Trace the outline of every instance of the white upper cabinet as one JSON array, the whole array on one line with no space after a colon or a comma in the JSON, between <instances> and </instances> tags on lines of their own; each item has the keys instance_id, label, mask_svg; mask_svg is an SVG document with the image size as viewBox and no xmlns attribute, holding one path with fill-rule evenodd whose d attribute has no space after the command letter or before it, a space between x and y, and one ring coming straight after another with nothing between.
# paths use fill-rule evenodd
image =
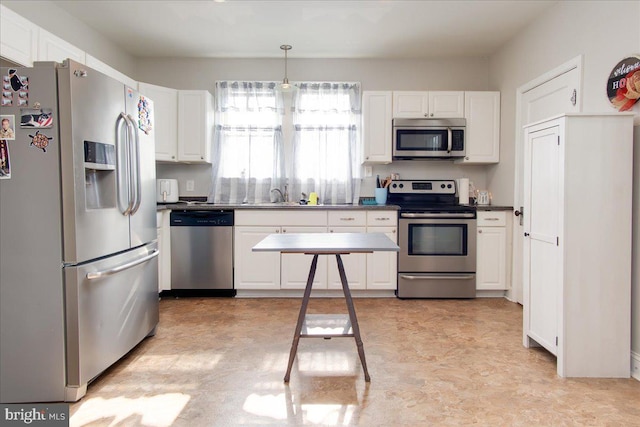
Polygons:
<instances>
[{"instance_id":1,"label":"white upper cabinet","mask_svg":"<svg viewBox=\"0 0 640 427\"><path fill-rule=\"evenodd\" d=\"M464 117L464 92L460 91L393 91L393 118L460 118Z\"/></svg>"},{"instance_id":2,"label":"white upper cabinet","mask_svg":"<svg viewBox=\"0 0 640 427\"><path fill-rule=\"evenodd\" d=\"M433 92L429 92L429 118L460 118L464 117L464 92L458 91L439 91Z\"/></svg>"},{"instance_id":3,"label":"white upper cabinet","mask_svg":"<svg viewBox=\"0 0 640 427\"><path fill-rule=\"evenodd\" d=\"M466 153L465 157L457 162L462 163L499 163L500 117L500 92L479 91L477 92L465 92L465 110L466 125L465 144Z\"/></svg>"},{"instance_id":4,"label":"white upper cabinet","mask_svg":"<svg viewBox=\"0 0 640 427\"><path fill-rule=\"evenodd\" d=\"M429 105L428 92L420 91L393 91L393 118L423 118L428 117Z\"/></svg>"},{"instance_id":5,"label":"white upper cabinet","mask_svg":"<svg viewBox=\"0 0 640 427\"><path fill-rule=\"evenodd\" d=\"M52 61L61 62L66 59L70 58L80 63L85 64L86 62L86 53L80 49L52 34L43 29L39 29L39 35L38 52L37 59L40 61Z\"/></svg>"},{"instance_id":6,"label":"white upper cabinet","mask_svg":"<svg viewBox=\"0 0 640 427\"><path fill-rule=\"evenodd\" d=\"M178 90L141 82L139 85L139 91L144 95L150 98L154 103L155 129L156 161L169 162L173 162L177 161L178 153L177 147L178 135Z\"/></svg>"},{"instance_id":7,"label":"white upper cabinet","mask_svg":"<svg viewBox=\"0 0 640 427\"><path fill-rule=\"evenodd\" d=\"M38 35L39 27L2 5L0 5L0 56L8 60L24 66L32 66L37 57L38 43Z\"/></svg>"},{"instance_id":8,"label":"white upper cabinet","mask_svg":"<svg viewBox=\"0 0 640 427\"><path fill-rule=\"evenodd\" d=\"M107 64L88 54L86 54L86 60L85 64L90 67L121 82L130 87L137 90L138 86L138 82L129 77L115 69Z\"/></svg>"},{"instance_id":9,"label":"white upper cabinet","mask_svg":"<svg viewBox=\"0 0 640 427\"><path fill-rule=\"evenodd\" d=\"M362 141L363 145L362 154L362 163L367 164L384 163L391 163L392 159L392 91L363 91L362 108Z\"/></svg>"},{"instance_id":10,"label":"white upper cabinet","mask_svg":"<svg viewBox=\"0 0 640 427\"><path fill-rule=\"evenodd\" d=\"M211 148L213 132L213 98L209 91L203 90L184 90L178 92L178 160L183 162L198 163L211 163Z\"/></svg>"}]
</instances>

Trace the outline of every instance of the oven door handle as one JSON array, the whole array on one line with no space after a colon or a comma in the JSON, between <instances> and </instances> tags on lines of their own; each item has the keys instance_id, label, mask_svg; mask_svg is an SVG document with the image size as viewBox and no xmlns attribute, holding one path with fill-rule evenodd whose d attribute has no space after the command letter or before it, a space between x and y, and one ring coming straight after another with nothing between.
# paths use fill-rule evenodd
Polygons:
<instances>
[{"instance_id":1,"label":"oven door handle","mask_svg":"<svg viewBox=\"0 0 640 427\"><path fill-rule=\"evenodd\" d=\"M444 214L438 213L401 213L399 217L406 218L471 218L471 219L475 218L475 213L448 213Z\"/></svg>"},{"instance_id":2,"label":"oven door handle","mask_svg":"<svg viewBox=\"0 0 640 427\"><path fill-rule=\"evenodd\" d=\"M447 153L451 153L452 149L452 130L449 126L447 129L448 145L447 149Z\"/></svg>"},{"instance_id":3,"label":"oven door handle","mask_svg":"<svg viewBox=\"0 0 640 427\"><path fill-rule=\"evenodd\" d=\"M400 278L408 280L469 280L474 279L475 276L473 274L465 275L425 275L417 276L400 274Z\"/></svg>"}]
</instances>

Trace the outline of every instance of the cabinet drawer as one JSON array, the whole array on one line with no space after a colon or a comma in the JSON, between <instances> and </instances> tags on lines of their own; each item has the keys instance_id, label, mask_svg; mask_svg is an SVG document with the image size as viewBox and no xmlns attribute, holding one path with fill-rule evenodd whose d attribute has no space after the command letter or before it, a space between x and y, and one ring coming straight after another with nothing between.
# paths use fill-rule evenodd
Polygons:
<instances>
[{"instance_id":1,"label":"cabinet drawer","mask_svg":"<svg viewBox=\"0 0 640 427\"><path fill-rule=\"evenodd\" d=\"M381 211L374 210L370 211L367 211L367 226L382 226L397 227L397 211Z\"/></svg>"},{"instance_id":2,"label":"cabinet drawer","mask_svg":"<svg viewBox=\"0 0 640 427\"><path fill-rule=\"evenodd\" d=\"M367 216L365 211L360 211L349 210L345 211L328 211L328 226L365 226L367 221Z\"/></svg>"},{"instance_id":3,"label":"cabinet drawer","mask_svg":"<svg viewBox=\"0 0 640 427\"><path fill-rule=\"evenodd\" d=\"M293 226L326 226L327 222L327 210L315 210L313 207L308 210L297 209L293 210L265 210L261 209L249 210L236 210L234 220L235 226L280 226L284 225Z\"/></svg>"},{"instance_id":4,"label":"cabinet drawer","mask_svg":"<svg viewBox=\"0 0 640 427\"><path fill-rule=\"evenodd\" d=\"M498 227L502 227L506 226L506 216L507 212L503 211L477 211L477 227L489 227L493 226Z\"/></svg>"}]
</instances>

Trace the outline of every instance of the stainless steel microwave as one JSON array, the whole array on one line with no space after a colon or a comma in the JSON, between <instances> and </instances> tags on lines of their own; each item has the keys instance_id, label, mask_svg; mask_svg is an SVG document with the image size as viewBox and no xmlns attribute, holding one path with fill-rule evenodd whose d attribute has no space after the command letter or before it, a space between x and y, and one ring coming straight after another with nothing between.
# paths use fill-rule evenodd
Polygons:
<instances>
[{"instance_id":1,"label":"stainless steel microwave","mask_svg":"<svg viewBox=\"0 0 640 427\"><path fill-rule=\"evenodd\" d=\"M453 119L393 119L393 159L397 160L420 159L446 159L461 158L465 156L465 135L466 119L462 118Z\"/></svg>"}]
</instances>

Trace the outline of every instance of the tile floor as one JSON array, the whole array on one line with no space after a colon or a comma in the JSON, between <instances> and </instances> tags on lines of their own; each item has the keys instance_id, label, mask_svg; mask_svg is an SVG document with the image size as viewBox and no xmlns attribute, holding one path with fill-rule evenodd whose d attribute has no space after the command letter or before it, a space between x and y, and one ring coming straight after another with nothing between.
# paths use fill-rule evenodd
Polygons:
<instances>
[{"instance_id":1,"label":"tile floor","mask_svg":"<svg viewBox=\"0 0 640 427\"><path fill-rule=\"evenodd\" d=\"M629 379L563 379L556 376L555 358L543 350L522 348L521 329L522 307L503 299L443 300L355 299L371 381L365 383L353 338L301 339L289 386L282 383L300 303L300 299L266 299L164 298L160 305L161 320L156 336L145 341L90 385L86 397L71 406L71 426L242 426L263 425L286 426L318 425L399 426L640 426L640 381ZM347 312L343 299L312 299L309 313Z\"/></svg>"}]
</instances>

